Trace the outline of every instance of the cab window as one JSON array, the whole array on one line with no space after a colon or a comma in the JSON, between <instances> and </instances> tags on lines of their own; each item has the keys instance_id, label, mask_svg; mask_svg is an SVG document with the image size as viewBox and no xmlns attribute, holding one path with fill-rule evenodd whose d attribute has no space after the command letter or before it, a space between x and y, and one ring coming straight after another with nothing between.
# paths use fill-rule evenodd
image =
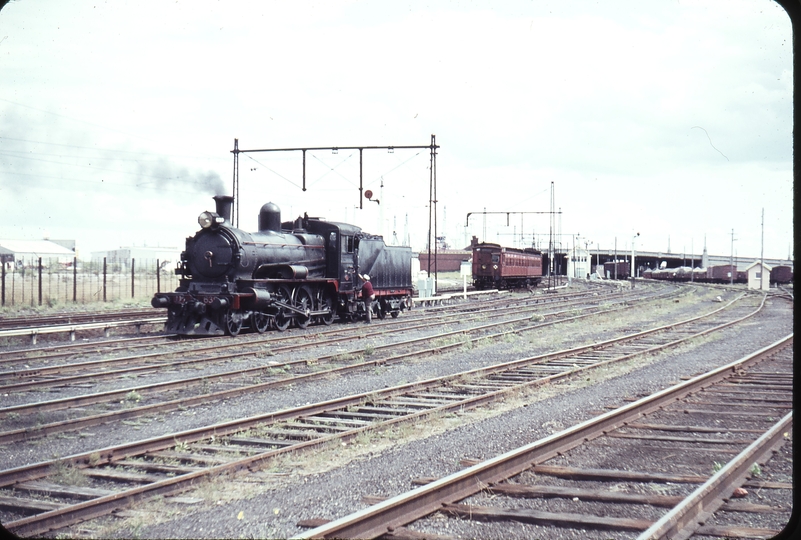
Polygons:
<instances>
[{"instance_id":1,"label":"cab window","mask_svg":"<svg viewBox=\"0 0 801 540\"><path fill-rule=\"evenodd\" d=\"M342 253L354 253L354 236L346 236L342 235Z\"/></svg>"}]
</instances>

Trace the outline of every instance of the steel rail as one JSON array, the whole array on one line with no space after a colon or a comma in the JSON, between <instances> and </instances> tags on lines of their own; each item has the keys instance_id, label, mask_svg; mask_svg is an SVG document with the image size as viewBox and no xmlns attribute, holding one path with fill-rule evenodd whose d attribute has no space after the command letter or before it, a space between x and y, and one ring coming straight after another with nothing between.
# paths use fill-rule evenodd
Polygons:
<instances>
[{"instance_id":1,"label":"steel rail","mask_svg":"<svg viewBox=\"0 0 801 540\"><path fill-rule=\"evenodd\" d=\"M102 329L106 331L111 328L117 328L127 326L139 326L147 324L162 324L166 321L166 317L156 317L152 318L135 319L112 322L114 321L91 323L84 323L50 326L4 330L0 330L0 338L16 337L23 336L30 336L34 345L39 335L63 333L70 333L73 338L77 331Z\"/></svg>"},{"instance_id":2,"label":"steel rail","mask_svg":"<svg viewBox=\"0 0 801 540\"><path fill-rule=\"evenodd\" d=\"M193 346L190 351L194 353L213 352L214 357L195 358L167 363L147 363L136 366L129 365L134 361L151 360L156 358L173 356L179 352L174 350L96 360L89 360L77 363L37 367L9 372L0 372L0 379L11 376L15 379L61 373L68 370L76 370L97 365L108 366L115 364L126 364L125 368L111 371L93 372L44 380L30 380L0 385L0 391L9 392L16 392L34 388L61 386L82 381L114 378L129 373L148 373L166 367L174 368L175 366L214 362L230 358L240 358L247 355L264 354L261 349L251 351L243 350L244 346L262 347L266 343L270 343L273 339L262 339L240 343L232 343L227 346L234 352L223 354L218 353L221 347L217 344L200 347ZM318 346L345 341L350 338L349 334L341 331L331 331L312 334L316 337L322 334L334 334L332 338L322 339L311 343L307 342L272 349L273 352L293 350L311 345ZM394 329L395 332L403 332L420 328L427 328L431 326L431 321L424 321L417 325L411 326L405 324ZM489 316L486 312L478 313L474 317L499 317L508 314L501 309ZM514 323L530 318L528 316L485 325L489 327L494 325ZM461 330L433 337L441 337L465 332ZM525 311L534 311L542 306L529 306ZM632 297L625 297L619 301L629 301ZM360 333L361 330L354 328L351 333ZM288 337L273 340L288 340ZM380 348L393 346L389 345Z\"/></svg>"},{"instance_id":3,"label":"steel rail","mask_svg":"<svg viewBox=\"0 0 801 540\"><path fill-rule=\"evenodd\" d=\"M295 538L375 538L439 510L443 505L457 502L479 492L487 485L495 483L520 473L536 464L547 460L591 440L678 400L691 393L709 386L734 374L738 369L758 362L793 343L793 334L748 356L674 386L522 447L506 453L334 521L306 532Z\"/></svg>"},{"instance_id":4,"label":"steel rail","mask_svg":"<svg viewBox=\"0 0 801 540\"><path fill-rule=\"evenodd\" d=\"M225 390L176 399L161 403L147 405L80 418L73 419L0 433L0 444L89 427L121 419L133 418L141 415L174 410L179 408L217 401L269 388L375 366L399 361L410 356L438 353L455 346L462 346L461 342L457 344L441 345L425 350L417 350L385 358L355 363L340 367ZM190 386L194 383L218 382L262 372L266 369L275 369L297 365L301 366L326 360L335 360L339 354L321 356L313 360L305 359L252 368L134 387L7 407L0 409L0 417L34 410L38 412L58 410L117 400L132 392L142 394L167 391ZM374 350L392 349L455 335L463 335L470 332L531 319L524 317L519 319L481 326L470 329L463 329L374 347ZM564 322L570 322L602 313L609 313L623 308L608 309L541 323L488 335L471 338L471 342L493 339L516 333L537 329ZM362 354L366 349L349 350L349 354ZM557 312L549 315L558 315L564 312Z\"/></svg>"},{"instance_id":5,"label":"steel rail","mask_svg":"<svg viewBox=\"0 0 801 540\"><path fill-rule=\"evenodd\" d=\"M66 313L34 316L20 316L0 317L0 328L10 329L23 328L32 328L36 326L54 326L60 324L79 324L85 322L98 322L101 320L123 320L129 318L138 318L151 316L153 312L152 308L145 309L87 311L78 311Z\"/></svg>"},{"instance_id":6,"label":"steel rail","mask_svg":"<svg viewBox=\"0 0 801 540\"><path fill-rule=\"evenodd\" d=\"M130 338L111 342L75 343L64 344L43 348L20 349L0 352L1 364L24 360L24 361L47 359L78 354L81 352L72 350L83 348L90 349L95 353L97 345L108 345L115 346L121 342L162 340L166 337L175 336L172 334L163 334L153 336ZM432 317L437 319L455 316L460 312L478 310L497 304L504 304L507 310L511 299L484 301L470 305L462 304L455 306L448 306L442 309L458 312L453 314L443 314L431 315L441 308L427 308L417 311L423 313L418 317L404 317L403 324L420 320L431 321ZM570 293L572 294L543 297L527 297L519 300L513 299L510 305L530 305L538 307L542 304L548 304L568 298L572 299L576 296L589 296L591 293ZM239 346L251 343L278 342L296 338L294 335L284 334L270 336L266 338L259 335L239 336L235 345ZM304 336L313 337L323 334L334 333L342 333L341 329L325 331L304 333ZM609 295L616 296L620 294L610 290ZM29 356L43 351L47 353L43 355ZM503 308L492 308L493 312ZM219 348L218 344L209 348ZM541 302L544 298L549 302ZM6 358L11 356L18 356L15 358ZM143 343L142 347L148 346ZM197 347L196 343L192 346Z\"/></svg>"},{"instance_id":7,"label":"steel rail","mask_svg":"<svg viewBox=\"0 0 801 540\"><path fill-rule=\"evenodd\" d=\"M190 443L205 439L233 434L263 424L274 424L362 405L365 400L386 399L458 381L466 374L481 372L489 374L492 370L481 368L464 373L333 400L186 431L71 456L58 461L82 468L118 462L127 458L169 448L178 443ZM100 508L116 508L139 498L150 489L155 493L182 491L200 476L238 470L282 453L313 447L338 439L349 439L365 431L407 422L438 413L461 409L491 402L506 395L512 390L540 384L609 362L609 360L586 367L568 370L522 383L514 383L508 387L465 399L421 410L388 420L266 452L192 473L96 499ZM7 524L8 528L19 534L34 534L65 526L92 517L99 511L88 502L43 513ZM47 476L55 461L34 464L0 472L0 487ZM498 365L496 371L504 371L512 363ZM558 353L552 357L560 358L565 355ZM636 352L619 358L630 358Z\"/></svg>"},{"instance_id":8,"label":"steel rail","mask_svg":"<svg viewBox=\"0 0 801 540\"><path fill-rule=\"evenodd\" d=\"M723 503L725 498L731 494L734 488L739 486L748 475L753 463L766 459L772 450L783 443L784 433L792 428L792 410L771 428L729 462L707 481L639 536L637 540L653 540L660 539L685 540L690 537L703 520L714 513Z\"/></svg>"},{"instance_id":9,"label":"steel rail","mask_svg":"<svg viewBox=\"0 0 801 540\"><path fill-rule=\"evenodd\" d=\"M269 381L243 387L189 397L183 397L165 402L75 419L39 426L35 429L22 429L0 434L0 442L6 443L29 438L33 435L40 436L97 425L115 420L134 417L144 414L174 410L180 408L228 398L277 386L328 376L335 374L398 361L408 357L440 352L446 349L463 345L458 343L398 354L388 358L372 360L288 378ZM572 356L651 333L652 331L612 339L601 343L533 357L467 372L471 376L485 376L490 373L506 370L521 363L525 365L534 362L540 362ZM60 399L50 402L13 407L1 411L6 414L32 408L50 406L54 411L61 405L84 405L87 398L107 400L125 393L147 387L137 387L87 396ZM471 342L502 337L509 334L582 318L596 313L533 325L522 329L506 331L471 339ZM691 338L686 337L663 345L658 345L621 357L593 364L599 366L674 345ZM761 305L757 310L743 317L704 331L700 335L731 325L753 315L761 309ZM184 381L160 383L166 389L181 385ZM564 374L556 374L541 381L554 379ZM713 314L730 306L733 302L712 312ZM306 364L309 360L300 360L291 363ZM260 371L265 369L261 367L246 371ZM230 372L240 377L242 371ZM663 330L672 326L664 326L654 330ZM697 317L684 322L693 322ZM416 339L409 342L421 341Z\"/></svg>"},{"instance_id":10,"label":"steel rail","mask_svg":"<svg viewBox=\"0 0 801 540\"><path fill-rule=\"evenodd\" d=\"M386 358L360 362L330 369L224 390L114 411L39 425L34 428L24 428L0 433L0 445L94 426L149 414L172 411L177 409L215 402L271 388L376 366L400 361L410 356L437 353L450 346L440 346L429 349L413 351ZM280 364L253 368L135 387L128 387L123 389L8 407L0 409L0 417L34 410L38 412L57 410L118 400L132 392L144 394L187 387L194 383L215 381L219 382L253 373L258 373L268 369L296 365L307 365L312 361L304 359ZM513 333L547 326L613 311L618 308L540 323L517 330L511 330L471 339L471 342L501 337ZM314 363L327 359L333 360L337 355L327 355L316 359ZM401 343L407 345L423 340L415 339ZM466 329L446 334L465 334ZM364 349L350 351L354 354L364 353ZM441 334L428 339L440 339Z\"/></svg>"}]
</instances>

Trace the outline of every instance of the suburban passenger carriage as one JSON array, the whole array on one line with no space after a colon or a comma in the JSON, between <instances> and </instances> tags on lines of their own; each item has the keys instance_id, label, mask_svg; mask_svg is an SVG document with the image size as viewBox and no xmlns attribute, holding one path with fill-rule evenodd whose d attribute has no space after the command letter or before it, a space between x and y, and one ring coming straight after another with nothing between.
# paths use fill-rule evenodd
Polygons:
<instances>
[{"instance_id":1,"label":"suburban passenger carriage","mask_svg":"<svg viewBox=\"0 0 801 540\"><path fill-rule=\"evenodd\" d=\"M474 246L472 267L473 283L477 289L496 288L500 289L535 286L542 280L542 255L540 251L530 248L524 249L505 247L492 243L481 243Z\"/></svg>"}]
</instances>

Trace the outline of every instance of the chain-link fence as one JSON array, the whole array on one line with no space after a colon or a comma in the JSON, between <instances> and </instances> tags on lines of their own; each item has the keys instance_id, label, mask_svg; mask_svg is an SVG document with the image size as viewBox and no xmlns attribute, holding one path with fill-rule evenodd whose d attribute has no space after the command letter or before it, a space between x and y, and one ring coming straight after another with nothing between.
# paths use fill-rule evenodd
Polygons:
<instances>
[{"instance_id":1,"label":"chain-link fence","mask_svg":"<svg viewBox=\"0 0 801 540\"><path fill-rule=\"evenodd\" d=\"M173 267L157 259L141 260L133 259L128 261L108 263L106 259L88 262L75 260L67 264L63 260L39 258L35 263L26 265L12 263L0 264L2 268L0 299L2 306L53 306L72 303L82 304L123 300L147 300L157 292L173 291L178 287L179 276L175 275Z\"/></svg>"}]
</instances>

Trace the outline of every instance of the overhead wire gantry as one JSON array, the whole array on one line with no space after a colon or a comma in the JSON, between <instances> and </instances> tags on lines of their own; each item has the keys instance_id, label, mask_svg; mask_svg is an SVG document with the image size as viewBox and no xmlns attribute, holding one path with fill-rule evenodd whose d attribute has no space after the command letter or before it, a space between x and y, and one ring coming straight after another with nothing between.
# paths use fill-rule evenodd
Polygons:
<instances>
[{"instance_id":1,"label":"overhead wire gantry","mask_svg":"<svg viewBox=\"0 0 801 540\"><path fill-rule=\"evenodd\" d=\"M392 153L397 149L430 149L431 158L430 173L429 221L428 242L429 259L428 264L430 276L432 264L431 257L432 234L435 239L437 234L436 215L436 154L439 147L436 143L435 135L431 134L431 141L429 145L372 146L344 146L250 149L244 150L239 148L238 139L234 138L234 149L230 152L234 153L233 176L233 188L234 208L231 215L232 223L235 227L239 227L239 155L243 153L270 152L302 152L302 190L306 192L306 152L311 151L328 151L337 152L341 150L359 150L359 209L363 209L364 190L363 185L363 150L385 150ZM436 262L436 242L434 242L435 250L434 258Z\"/></svg>"}]
</instances>

